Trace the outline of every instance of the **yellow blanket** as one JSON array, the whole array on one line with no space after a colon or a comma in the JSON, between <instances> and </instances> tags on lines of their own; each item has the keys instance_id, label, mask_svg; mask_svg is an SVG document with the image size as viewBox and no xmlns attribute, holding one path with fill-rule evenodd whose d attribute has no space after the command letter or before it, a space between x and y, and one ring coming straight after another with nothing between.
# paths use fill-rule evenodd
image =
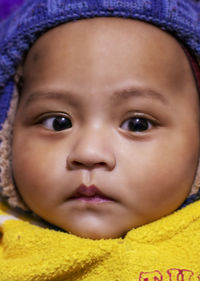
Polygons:
<instances>
[{"instance_id":1,"label":"yellow blanket","mask_svg":"<svg viewBox=\"0 0 200 281\"><path fill-rule=\"evenodd\" d=\"M17 220L9 216L3 211L0 212L0 230L2 234L0 250L0 281L20 281L55 280L59 281L63 280L74 281L72 280L97 281L150 281L200 281L200 201L190 205L185 208L157 221L130 231L124 239L96 240L85 239L69 234L36 226L21 219Z\"/></svg>"}]
</instances>

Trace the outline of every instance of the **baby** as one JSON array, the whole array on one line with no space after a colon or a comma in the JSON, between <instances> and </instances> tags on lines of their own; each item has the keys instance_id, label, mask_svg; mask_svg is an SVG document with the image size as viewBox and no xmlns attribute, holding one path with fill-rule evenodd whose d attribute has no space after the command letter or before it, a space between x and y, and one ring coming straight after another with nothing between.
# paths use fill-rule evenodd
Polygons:
<instances>
[{"instance_id":1,"label":"baby","mask_svg":"<svg viewBox=\"0 0 200 281\"><path fill-rule=\"evenodd\" d=\"M2 239L0 280L147 280L200 280L200 207L199 196L200 119L198 87L200 73L197 58L200 54L200 4L194 1L78 1L28 1L2 25L0 43L0 87L1 155L0 166L2 200L7 202L16 214L21 208L31 217L37 217L45 220L47 229L27 223L24 218L17 219L5 213L5 203L2 203L1 224Z\"/></svg>"}]
</instances>

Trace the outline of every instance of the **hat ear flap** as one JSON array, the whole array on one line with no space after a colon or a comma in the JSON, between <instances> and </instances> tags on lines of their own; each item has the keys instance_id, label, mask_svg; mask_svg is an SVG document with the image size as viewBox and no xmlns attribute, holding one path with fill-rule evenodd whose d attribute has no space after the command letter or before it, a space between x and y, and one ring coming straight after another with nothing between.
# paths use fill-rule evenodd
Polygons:
<instances>
[{"instance_id":1,"label":"hat ear flap","mask_svg":"<svg viewBox=\"0 0 200 281\"><path fill-rule=\"evenodd\" d=\"M14 120L16 113L18 102L18 97L19 97L17 88L18 87L14 86L13 95L11 101L10 106L7 117L2 126L2 128L0 132L0 156L1 154L0 161L0 192L2 197L8 202L10 206L22 208L23 210L27 210L27 208L24 203L19 194L15 186L12 174L12 164L11 160L12 150L11 152L12 146L13 128Z\"/></svg>"}]
</instances>

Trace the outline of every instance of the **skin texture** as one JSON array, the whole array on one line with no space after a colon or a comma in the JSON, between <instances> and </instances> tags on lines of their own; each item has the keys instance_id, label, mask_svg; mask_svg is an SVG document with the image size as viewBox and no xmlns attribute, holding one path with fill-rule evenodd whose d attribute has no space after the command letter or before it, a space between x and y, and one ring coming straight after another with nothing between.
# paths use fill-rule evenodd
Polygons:
<instances>
[{"instance_id":1,"label":"skin texture","mask_svg":"<svg viewBox=\"0 0 200 281\"><path fill-rule=\"evenodd\" d=\"M14 127L13 152L13 165L14 177L19 191L29 208L47 221L67 231L82 237L88 237L93 239L121 237L129 230L156 220L171 213L179 207L190 191L194 179L199 157L199 104L195 82L187 59L179 43L168 34L151 25L127 19L99 18L79 21L62 25L48 32L37 41L30 51L26 59L24 69L24 84ZM70 199L81 183L88 187L94 185L111 200L99 202L82 199ZM57 115L72 123L71 127L59 131L55 130L54 122ZM130 126L136 119L139 123L143 122L142 131Z\"/></svg>"}]
</instances>

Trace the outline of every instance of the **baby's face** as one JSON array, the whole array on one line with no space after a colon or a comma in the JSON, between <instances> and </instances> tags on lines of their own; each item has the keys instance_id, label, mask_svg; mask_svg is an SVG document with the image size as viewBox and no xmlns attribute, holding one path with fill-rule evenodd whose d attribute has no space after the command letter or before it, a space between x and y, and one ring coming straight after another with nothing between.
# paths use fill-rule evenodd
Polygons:
<instances>
[{"instance_id":1,"label":"baby's face","mask_svg":"<svg viewBox=\"0 0 200 281\"><path fill-rule=\"evenodd\" d=\"M24 85L14 127L13 156L13 164L14 176L18 189L29 208L50 223L79 236L93 238L113 238L122 236L130 229L151 222L176 210L188 195L195 177L199 154L199 119L198 98L194 80L187 58L178 43L169 35L150 25L129 19L100 19L84 20L63 25L43 35L30 50L24 66Z\"/></svg>"}]
</instances>

